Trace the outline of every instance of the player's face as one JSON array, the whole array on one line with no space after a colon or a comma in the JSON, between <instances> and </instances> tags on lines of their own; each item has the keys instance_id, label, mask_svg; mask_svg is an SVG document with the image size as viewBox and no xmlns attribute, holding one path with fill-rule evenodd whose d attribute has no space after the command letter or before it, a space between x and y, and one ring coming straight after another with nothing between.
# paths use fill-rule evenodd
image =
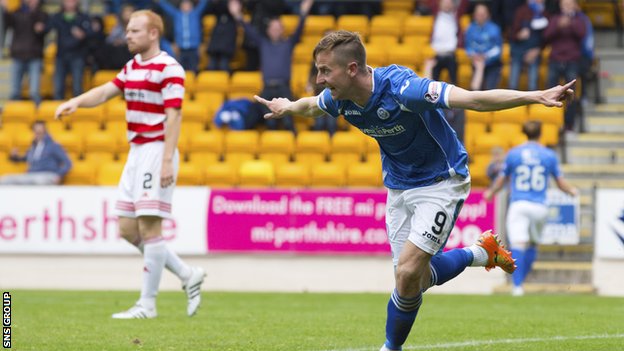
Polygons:
<instances>
[{"instance_id":1,"label":"player's face","mask_svg":"<svg viewBox=\"0 0 624 351\"><path fill-rule=\"evenodd\" d=\"M148 50L151 46L154 39L152 34L148 28L148 18L145 16L136 16L131 18L127 25L126 34L126 38L129 51L133 54L139 54Z\"/></svg>"},{"instance_id":2,"label":"player's face","mask_svg":"<svg viewBox=\"0 0 624 351\"><path fill-rule=\"evenodd\" d=\"M334 100L346 99L348 98L347 93L350 86L350 77L347 66L338 62L335 58L334 52L330 51L320 51L316 57L316 64L318 71L316 83L330 89L331 95Z\"/></svg>"}]
</instances>

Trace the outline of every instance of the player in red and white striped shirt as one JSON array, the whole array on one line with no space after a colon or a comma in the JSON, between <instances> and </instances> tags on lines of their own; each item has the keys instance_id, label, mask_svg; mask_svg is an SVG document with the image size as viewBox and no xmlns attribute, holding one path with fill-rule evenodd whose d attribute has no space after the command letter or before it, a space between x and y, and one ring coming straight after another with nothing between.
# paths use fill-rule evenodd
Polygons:
<instances>
[{"instance_id":1,"label":"player in red and white striped shirt","mask_svg":"<svg viewBox=\"0 0 624 351\"><path fill-rule=\"evenodd\" d=\"M116 205L116 213L119 217L119 228L122 236L144 253L144 279L140 300L129 310L114 314L113 319L156 318L155 300L164 266L180 278L188 297L187 313L190 317L196 312L201 301L200 288L206 272L200 267L191 267L184 263L165 243L162 236L162 219L171 216L171 204L179 160L177 145L180 129L185 73L179 62L159 49L159 39L163 32L163 22L160 16L149 10L141 10L133 13L127 27L126 37L129 50L136 55L124 67L114 80L91 90L60 105L55 113L57 118L73 113L79 107L95 107L122 93L127 103L128 139L131 145L129 155L119 183L119 198Z\"/></svg>"}]
</instances>

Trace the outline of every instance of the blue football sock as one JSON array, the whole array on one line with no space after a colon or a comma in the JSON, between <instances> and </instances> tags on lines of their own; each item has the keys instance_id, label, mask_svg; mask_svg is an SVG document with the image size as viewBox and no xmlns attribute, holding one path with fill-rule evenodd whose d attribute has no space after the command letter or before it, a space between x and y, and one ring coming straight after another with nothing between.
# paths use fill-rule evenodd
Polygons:
<instances>
[{"instance_id":1,"label":"blue football sock","mask_svg":"<svg viewBox=\"0 0 624 351\"><path fill-rule=\"evenodd\" d=\"M430 264L432 277L431 282L431 286L436 285L441 285L455 277L465 270L466 267L470 266L473 260L473 255L471 251L462 249L454 249L443 253L438 253L431 258Z\"/></svg>"},{"instance_id":2,"label":"blue football sock","mask_svg":"<svg viewBox=\"0 0 624 351\"><path fill-rule=\"evenodd\" d=\"M395 289L392 294L387 307L386 338L385 346L392 350L401 350L401 348L408 336L422 302L422 294L412 298L401 298L399 295L397 290Z\"/></svg>"},{"instance_id":3,"label":"blue football sock","mask_svg":"<svg viewBox=\"0 0 624 351\"><path fill-rule=\"evenodd\" d=\"M511 249L512 256L516 261L517 268L512 274L512 279L514 286L522 286L522 284L526 275L525 271L526 267L525 262L525 250L517 249Z\"/></svg>"},{"instance_id":4,"label":"blue football sock","mask_svg":"<svg viewBox=\"0 0 624 351\"><path fill-rule=\"evenodd\" d=\"M535 246L531 246L526 249L524 257L524 271L523 282L526 278L526 277L530 272L537 255L537 249Z\"/></svg>"}]
</instances>

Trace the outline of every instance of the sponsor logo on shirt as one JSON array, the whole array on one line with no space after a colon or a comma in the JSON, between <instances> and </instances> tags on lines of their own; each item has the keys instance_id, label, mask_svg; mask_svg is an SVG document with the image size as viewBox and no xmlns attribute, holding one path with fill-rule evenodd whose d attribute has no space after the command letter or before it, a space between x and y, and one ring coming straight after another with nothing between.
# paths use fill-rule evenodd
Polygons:
<instances>
[{"instance_id":1,"label":"sponsor logo on shirt","mask_svg":"<svg viewBox=\"0 0 624 351\"><path fill-rule=\"evenodd\" d=\"M377 114L380 119L385 120L389 118L390 117L390 113L386 110L382 108L380 108L377 110Z\"/></svg>"},{"instance_id":2,"label":"sponsor logo on shirt","mask_svg":"<svg viewBox=\"0 0 624 351\"><path fill-rule=\"evenodd\" d=\"M364 133L372 137L385 137L397 135L402 133L406 131L405 127L401 125L395 125L394 127L390 128L379 127L363 128L359 129Z\"/></svg>"},{"instance_id":3,"label":"sponsor logo on shirt","mask_svg":"<svg viewBox=\"0 0 624 351\"><path fill-rule=\"evenodd\" d=\"M427 91L424 96L424 99L428 102L433 104L438 102L439 99L441 94L442 88L442 84L439 82L434 81L429 83Z\"/></svg>"},{"instance_id":4,"label":"sponsor logo on shirt","mask_svg":"<svg viewBox=\"0 0 624 351\"><path fill-rule=\"evenodd\" d=\"M361 116L361 112L357 110L345 110L344 112L344 116Z\"/></svg>"}]
</instances>

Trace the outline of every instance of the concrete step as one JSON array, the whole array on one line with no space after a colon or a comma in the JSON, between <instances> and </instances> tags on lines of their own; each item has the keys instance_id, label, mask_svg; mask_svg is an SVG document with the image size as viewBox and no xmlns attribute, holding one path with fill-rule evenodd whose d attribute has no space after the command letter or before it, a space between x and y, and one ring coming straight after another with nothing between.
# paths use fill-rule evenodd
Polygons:
<instances>
[{"instance_id":1,"label":"concrete step","mask_svg":"<svg viewBox=\"0 0 624 351\"><path fill-rule=\"evenodd\" d=\"M615 188L619 189L624 188L624 179L619 178L607 179L598 181L598 180L592 177L578 177L580 178L569 179L570 183L578 188L583 189L590 189L594 187L594 186L598 186L606 188Z\"/></svg>"},{"instance_id":2,"label":"concrete step","mask_svg":"<svg viewBox=\"0 0 624 351\"><path fill-rule=\"evenodd\" d=\"M533 269L526 278L526 283L548 283L571 284L591 284L592 278L592 262L538 262L540 261L534 263Z\"/></svg>"},{"instance_id":3,"label":"concrete step","mask_svg":"<svg viewBox=\"0 0 624 351\"><path fill-rule=\"evenodd\" d=\"M624 113L624 104L598 104L600 105L591 106L589 110L592 112L605 112L618 114L620 113Z\"/></svg>"},{"instance_id":4,"label":"concrete step","mask_svg":"<svg viewBox=\"0 0 624 351\"><path fill-rule=\"evenodd\" d=\"M577 284L555 283L527 283L523 285L525 294L595 294L595 288L590 284ZM511 284L505 284L494 288L494 293L511 294Z\"/></svg>"},{"instance_id":5,"label":"concrete step","mask_svg":"<svg viewBox=\"0 0 624 351\"><path fill-rule=\"evenodd\" d=\"M599 148L593 147L568 147L566 151L566 159L568 163L573 164L609 164L624 163L624 149Z\"/></svg>"},{"instance_id":6,"label":"concrete step","mask_svg":"<svg viewBox=\"0 0 624 351\"><path fill-rule=\"evenodd\" d=\"M590 244L564 245L552 244L554 245L538 245L538 251L537 262L545 263L547 262L554 263L569 262L567 263L576 262L591 262L593 258L594 245Z\"/></svg>"},{"instance_id":7,"label":"concrete step","mask_svg":"<svg viewBox=\"0 0 624 351\"><path fill-rule=\"evenodd\" d=\"M567 147L579 147L583 148L592 147L601 147L613 149L624 148L624 134L618 133L583 133L579 134L575 133L567 133L564 135Z\"/></svg>"},{"instance_id":8,"label":"concrete step","mask_svg":"<svg viewBox=\"0 0 624 351\"><path fill-rule=\"evenodd\" d=\"M624 164L565 164L561 166L562 170L566 176L571 179L579 177L587 178L591 176L597 179L611 179L619 177L624 177Z\"/></svg>"},{"instance_id":9,"label":"concrete step","mask_svg":"<svg viewBox=\"0 0 624 351\"><path fill-rule=\"evenodd\" d=\"M586 128L588 132L593 133L624 133L624 119L620 117L621 118L607 117L589 116L586 120Z\"/></svg>"}]
</instances>

